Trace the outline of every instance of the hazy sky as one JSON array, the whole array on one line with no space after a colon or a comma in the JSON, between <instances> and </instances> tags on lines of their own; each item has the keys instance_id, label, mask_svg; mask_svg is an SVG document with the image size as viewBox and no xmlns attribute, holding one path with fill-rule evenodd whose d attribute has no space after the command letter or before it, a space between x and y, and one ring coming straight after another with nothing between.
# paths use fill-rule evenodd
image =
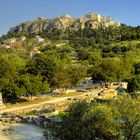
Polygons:
<instances>
[{"instance_id":1,"label":"hazy sky","mask_svg":"<svg viewBox=\"0 0 140 140\"><path fill-rule=\"evenodd\" d=\"M69 14L74 17L79 17L89 12L95 12L101 14L105 16L113 16L116 20L129 25L140 25L140 0L0 0L0 35L4 34L5 33L9 30L9 28L14 26L22 22L36 18L38 16L44 16L48 18L53 18L51 17L59 16L65 14Z\"/></svg>"}]
</instances>

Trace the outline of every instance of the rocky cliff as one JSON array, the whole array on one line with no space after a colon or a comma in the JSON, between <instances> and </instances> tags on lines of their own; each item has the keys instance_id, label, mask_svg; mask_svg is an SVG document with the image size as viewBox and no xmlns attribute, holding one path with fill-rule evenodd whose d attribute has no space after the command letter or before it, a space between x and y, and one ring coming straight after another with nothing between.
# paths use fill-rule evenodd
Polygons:
<instances>
[{"instance_id":1,"label":"rocky cliff","mask_svg":"<svg viewBox=\"0 0 140 140\"><path fill-rule=\"evenodd\" d=\"M39 17L36 19L35 20L22 23L19 25L15 27L11 28L9 32L21 32L25 31L30 32L42 32L46 30L51 30L55 28L58 29L66 30L67 29L71 29L76 30L88 28L86 29L97 29L101 27L103 28L107 28L111 26L115 27L119 27L120 25L120 23L115 21L112 17L106 17L99 15L101 14L90 13L80 18L72 18L71 16L67 15L62 16L54 18L55 19L47 19L44 17Z\"/></svg>"}]
</instances>

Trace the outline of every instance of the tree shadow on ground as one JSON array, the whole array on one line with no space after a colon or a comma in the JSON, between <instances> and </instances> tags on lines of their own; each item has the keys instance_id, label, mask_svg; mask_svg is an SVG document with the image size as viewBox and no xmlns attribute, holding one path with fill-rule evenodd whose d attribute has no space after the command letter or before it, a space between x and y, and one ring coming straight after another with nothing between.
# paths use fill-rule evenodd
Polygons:
<instances>
[{"instance_id":1,"label":"tree shadow on ground","mask_svg":"<svg viewBox=\"0 0 140 140\"><path fill-rule=\"evenodd\" d=\"M16 97L18 98L12 99L8 98L3 101L5 103L15 104L18 103L28 102L28 99L23 99L25 98Z\"/></svg>"}]
</instances>

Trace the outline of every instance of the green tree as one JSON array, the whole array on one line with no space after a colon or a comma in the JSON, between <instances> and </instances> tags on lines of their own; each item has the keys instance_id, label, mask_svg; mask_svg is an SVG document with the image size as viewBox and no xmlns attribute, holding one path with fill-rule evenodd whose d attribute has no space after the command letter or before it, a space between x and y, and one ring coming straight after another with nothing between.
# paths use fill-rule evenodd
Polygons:
<instances>
[{"instance_id":1,"label":"green tree","mask_svg":"<svg viewBox=\"0 0 140 140\"><path fill-rule=\"evenodd\" d=\"M90 64L94 64L93 65L99 61L101 61L102 57L100 51L96 51L98 52L94 52L90 53L89 58L89 60Z\"/></svg>"},{"instance_id":2,"label":"green tree","mask_svg":"<svg viewBox=\"0 0 140 140\"><path fill-rule=\"evenodd\" d=\"M134 74L136 75L140 74L140 62L135 64L134 65Z\"/></svg>"},{"instance_id":3,"label":"green tree","mask_svg":"<svg viewBox=\"0 0 140 140\"><path fill-rule=\"evenodd\" d=\"M20 96L20 90L18 86L15 82L10 80L11 79L3 78L1 79L0 80L1 84L0 87L3 97L3 98L5 101L15 99L18 97L16 96Z\"/></svg>"},{"instance_id":4,"label":"green tree","mask_svg":"<svg viewBox=\"0 0 140 140\"><path fill-rule=\"evenodd\" d=\"M16 95L18 90L18 87L15 82L17 78L18 74L17 68L15 64L12 60L7 58L5 55L1 55L0 58L0 84L1 82L0 86L0 90L2 93L4 99L10 98L14 98L18 96Z\"/></svg>"},{"instance_id":5,"label":"green tree","mask_svg":"<svg viewBox=\"0 0 140 140\"><path fill-rule=\"evenodd\" d=\"M104 59L97 63L98 64L93 65L92 70L91 68L92 73L92 77L95 82L98 81L104 81L106 85L106 82L116 81L120 79L121 79L121 69L120 60L116 59L106 58L108 59Z\"/></svg>"},{"instance_id":6,"label":"green tree","mask_svg":"<svg viewBox=\"0 0 140 140\"><path fill-rule=\"evenodd\" d=\"M32 96L31 97L31 99L33 95L35 95L39 94L43 92L46 92L44 93L48 92L48 86L49 88L48 83L47 81L42 81L42 77L38 75L39 76L33 76L29 74L23 74L25 75L21 75L20 79L19 77L18 85L20 89L23 89L21 90L25 92L22 94L24 94L28 97Z\"/></svg>"},{"instance_id":7,"label":"green tree","mask_svg":"<svg viewBox=\"0 0 140 140\"><path fill-rule=\"evenodd\" d=\"M49 128L50 131L55 138L59 138L62 140L66 140L64 139L71 140L93 140L97 139L108 140L116 140L114 139L123 140L135 140L139 139L140 135L140 100L138 99L134 99L127 95L128 96L120 96L118 97L114 100L109 103L105 104L95 103L97 102L88 103L84 101L78 102L71 105L68 112L63 115L63 117L61 113L62 118L62 122L58 124L54 125L50 127Z\"/></svg>"},{"instance_id":8,"label":"green tree","mask_svg":"<svg viewBox=\"0 0 140 140\"><path fill-rule=\"evenodd\" d=\"M54 85L52 79L53 79L54 71L55 71L57 62L60 59L56 56L54 55L56 54L39 54L41 55L37 55L33 57L34 58L28 61L30 62L27 62L26 68L28 73L29 73L35 76L40 75L43 77L43 80L47 80L51 87L55 86Z\"/></svg>"},{"instance_id":9,"label":"green tree","mask_svg":"<svg viewBox=\"0 0 140 140\"><path fill-rule=\"evenodd\" d=\"M69 109L69 113L63 117L63 120L61 124L59 125L54 125L54 127L51 127L51 131L53 135L54 136L63 140L67 139L68 140L93 140L97 139L112 140L112 139L117 137L119 134L118 132L119 126L115 120L114 114L113 110L106 105L101 105L96 103L92 104L90 104L84 101L73 104Z\"/></svg>"},{"instance_id":10,"label":"green tree","mask_svg":"<svg viewBox=\"0 0 140 140\"><path fill-rule=\"evenodd\" d=\"M67 64L63 61L61 62L58 64L57 63L57 67L56 67L53 79L55 87L59 89L60 93L66 93L66 92L69 87L72 87L78 85L81 80L84 79L85 75L86 75L86 71L85 67L83 67L80 65Z\"/></svg>"},{"instance_id":11,"label":"green tree","mask_svg":"<svg viewBox=\"0 0 140 140\"><path fill-rule=\"evenodd\" d=\"M137 75L135 76L131 79L129 80L128 85L128 90L130 93L135 92L140 92L140 75Z\"/></svg>"},{"instance_id":12,"label":"green tree","mask_svg":"<svg viewBox=\"0 0 140 140\"><path fill-rule=\"evenodd\" d=\"M107 140L111 140L118 137L119 136L119 132L120 126L116 121L117 117L118 117L116 112L111 109L113 108L111 108L106 105L96 104L98 105L90 106L86 112L83 117L84 121L84 125L86 133L85 134L87 133L87 137L89 140L97 138L100 139Z\"/></svg>"},{"instance_id":13,"label":"green tree","mask_svg":"<svg viewBox=\"0 0 140 140\"><path fill-rule=\"evenodd\" d=\"M140 138L140 100L138 99L134 99L129 96L122 96L118 97L115 101L114 99L113 104L111 104L111 107L118 112L118 121L120 124L121 125L120 130L121 130L120 135L122 135L124 139L131 140L136 140Z\"/></svg>"}]
</instances>

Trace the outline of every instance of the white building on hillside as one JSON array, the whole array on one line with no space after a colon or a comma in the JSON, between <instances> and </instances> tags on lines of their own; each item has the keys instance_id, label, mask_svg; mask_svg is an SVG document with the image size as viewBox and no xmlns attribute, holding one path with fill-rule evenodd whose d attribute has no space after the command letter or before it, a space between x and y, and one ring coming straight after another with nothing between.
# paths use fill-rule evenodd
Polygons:
<instances>
[{"instance_id":1,"label":"white building on hillside","mask_svg":"<svg viewBox=\"0 0 140 140\"><path fill-rule=\"evenodd\" d=\"M42 42L44 42L45 39L41 38L40 36L36 36L35 38L36 40L37 45L38 44Z\"/></svg>"}]
</instances>

